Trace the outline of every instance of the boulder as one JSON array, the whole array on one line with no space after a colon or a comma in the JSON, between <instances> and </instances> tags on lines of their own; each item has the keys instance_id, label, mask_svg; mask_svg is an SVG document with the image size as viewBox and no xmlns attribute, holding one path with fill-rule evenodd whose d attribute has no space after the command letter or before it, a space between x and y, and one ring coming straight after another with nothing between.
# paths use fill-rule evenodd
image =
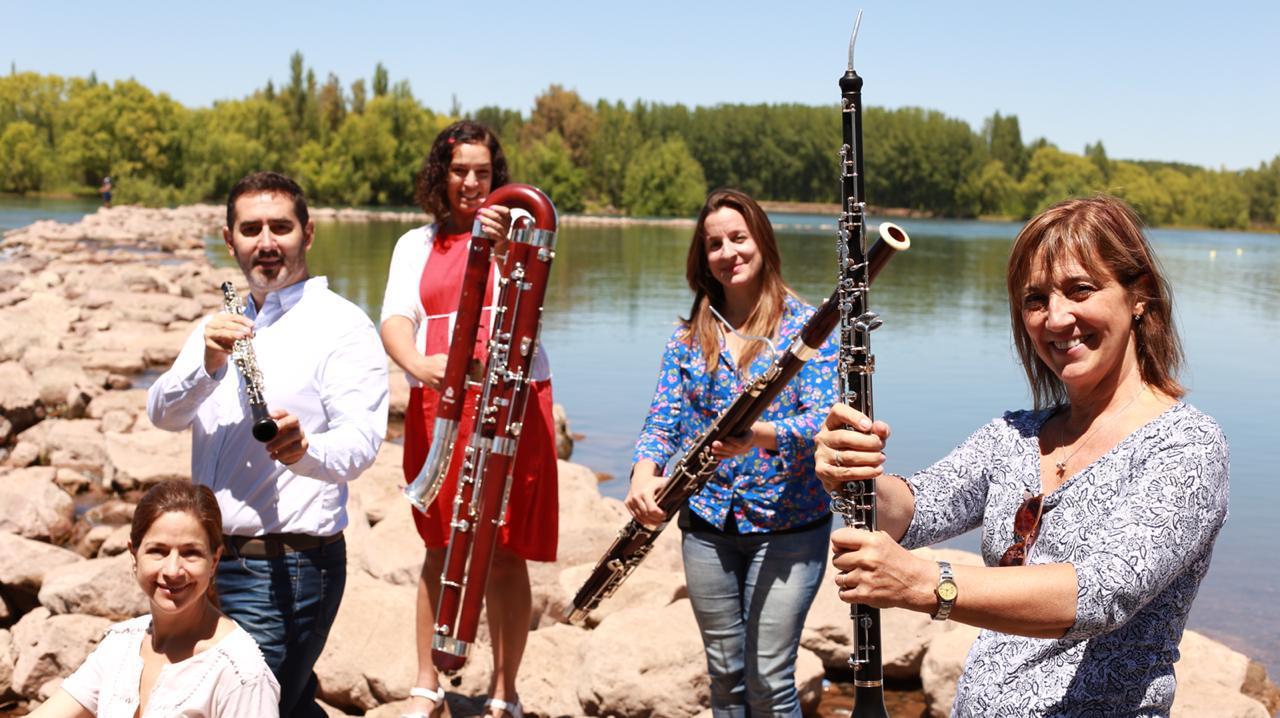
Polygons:
<instances>
[{"instance_id":1,"label":"boulder","mask_svg":"<svg viewBox=\"0 0 1280 718\"><path fill-rule=\"evenodd\" d=\"M1244 655L1195 631L1185 630L1179 646L1181 657L1174 667L1177 678L1177 687L1170 718L1188 718L1211 715L1227 718L1268 718L1270 714L1261 702L1242 694L1241 690L1244 685L1248 671L1249 659Z\"/></svg>"},{"instance_id":2,"label":"boulder","mask_svg":"<svg viewBox=\"0 0 1280 718\"><path fill-rule=\"evenodd\" d=\"M921 667L920 676L928 715L934 718L944 718L950 714L956 693L956 686L971 646L980 632L977 628L952 621L944 623L945 629L932 637Z\"/></svg>"},{"instance_id":3,"label":"boulder","mask_svg":"<svg viewBox=\"0 0 1280 718\"><path fill-rule=\"evenodd\" d=\"M191 443L187 436L152 428L128 433L111 432L104 435L105 450L108 468L104 472L104 477L120 489L145 488L167 479L188 479L191 475Z\"/></svg>"},{"instance_id":4,"label":"boulder","mask_svg":"<svg viewBox=\"0 0 1280 718\"><path fill-rule=\"evenodd\" d=\"M23 469L12 470L0 475L0 532L9 532L28 538L60 543L66 542L73 530L74 508L73 499L55 483L56 469L49 467L31 467Z\"/></svg>"},{"instance_id":5,"label":"boulder","mask_svg":"<svg viewBox=\"0 0 1280 718\"><path fill-rule=\"evenodd\" d=\"M83 614L102 617L117 621L146 613L149 609L149 602L137 584L132 568L132 557L126 553L108 558L95 558L58 567L47 572L38 595L40 604L55 614Z\"/></svg>"},{"instance_id":6,"label":"boulder","mask_svg":"<svg viewBox=\"0 0 1280 718\"><path fill-rule=\"evenodd\" d=\"M107 391L95 397L88 407L87 416L93 419L102 419L109 413L113 411L122 411L132 416L143 414L146 410L148 392L144 389L129 389L121 391Z\"/></svg>"},{"instance_id":7,"label":"boulder","mask_svg":"<svg viewBox=\"0 0 1280 718\"><path fill-rule=\"evenodd\" d=\"M73 469L63 467L56 469L55 480L56 484L65 491L73 496L83 491L87 491L92 483L90 478L79 472Z\"/></svg>"},{"instance_id":8,"label":"boulder","mask_svg":"<svg viewBox=\"0 0 1280 718\"><path fill-rule=\"evenodd\" d=\"M418 534L410 510L406 507L391 513L388 517L371 528L362 548L362 564L365 570L375 578L396 585L416 587L425 556L424 544Z\"/></svg>"},{"instance_id":9,"label":"boulder","mask_svg":"<svg viewBox=\"0 0 1280 718\"><path fill-rule=\"evenodd\" d=\"M9 693L9 688L12 684L12 678L14 665L13 644L11 631L0 629L0 699Z\"/></svg>"},{"instance_id":10,"label":"boulder","mask_svg":"<svg viewBox=\"0 0 1280 718\"><path fill-rule=\"evenodd\" d=\"M553 417L557 458L566 461L570 459L574 445L574 438L569 426L566 412L562 404L553 404Z\"/></svg>"},{"instance_id":11,"label":"boulder","mask_svg":"<svg viewBox=\"0 0 1280 718\"><path fill-rule=\"evenodd\" d=\"M40 399L46 407L55 407L69 403L67 397L77 390L85 392L98 389L80 367L63 364L54 364L33 369L32 378L40 394Z\"/></svg>"},{"instance_id":12,"label":"boulder","mask_svg":"<svg viewBox=\"0 0 1280 718\"><path fill-rule=\"evenodd\" d=\"M0 585L7 589L16 589L29 594L34 597L38 592L47 573L56 567L80 562L84 559L75 552L41 541L34 540L6 531L0 531Z\"/></svg>"},{"instance_id":13,"label":"boulder","mask_svg":"<svg viewBox=\"0 0 1280 718\"><path fill-rule=\"evenodd\" d=\"M95 475L101 475L106 459L105 445L98 421L90 419L49 419L20 434L20 440L30 441L40 447L41 462L56 467L64 467Z\"/></svg>"},{"instance_id":14,"label":"boulder","mask_svg":"<svg viewBox=\"0 0 1280 718\"><path fill-rule=\"evenodd\" d=\"M100 558L119 555L127 552L131 531L131 525L121 525L112 527L107 526L111 531L102 542L96 555ZM104 528L102 525L94 528Z\"/></svg>"},{"instance_id":15,"label":"boulder","mask_svg":"<svg viewBox=\"0 0 1280 718\"><path fill-rule=\"evenodd\" d=\"M375 525L392 513L407 513L411 506L401 493L404 486L402 463L403 459L403 446L384 441L372 466L360 476L359 480L350 484L350 495L360 495L362 505L369 523Z\"/></svg>"},{"instance_id":16,"label":"boulder","mask_svg":"<svg viewBox=\"0 0 1280 718\"><path fill-rule=\"evenodd\" d=\"M366 711L382 703L407 698L417 673L415 638L412 628L416 602L416 588L387 584L358 572L349 573L342 603L323 652L314 668L319 681L319 697L329 704L345 709Z\"/></svg>"},{"instance_id":17,"label":"boulder","mask_svg":"<svg viewBox=\"0 0 1280 718\"><path fill-rule=\"evenodd\" d=\"M42 698L42 689L50 682L64 678L80 666L103 636L111 621L99 617L83 615L51 615L45 608L37 608L24 616L13 628L11 653L14 657L11 688L14 692L28 699Z\"/></svg>"},{"instance_id":18,"label":"boulder","mask_svg":"<svg viewBox=\"0 0 1280 718\"><path fill-rule=\"evenodd\" d=\"M37 462L40 456L40 449L38 445L29 441L25 441L19 440L10 451L8 457L4 459L3 465L7 467L21 468L28 467Z\"/></svg>"},{"instance_id":19,"label":"boulder","mask_svg":"<svg viewBox=\"0 0 1280 718\"><path fill-rule=\"evenodd\" d=\"M0 362L0 417L6 418L10 425L8 434L17 434L43 419L45 415L45 409L38 386L31 375L21 363L13 361Z\"/></svg>"},{"instance_id":20,"label":"boulder","mask_svg":"<svg viewBox=\"0 0 1280 718\"><path fill-rule=\"evenodd\" d=\"M589 634L575 627L564 625L554 625L530 633L523 658L518 690L522 705L528 713L539 716L582 716L584 712L578 698L578 689L581 667L572 657L578 656L582 645Z\"/></svg>"},{"instance_id":21,"label":"boulder","mask_svg":"<svg viewBox=\"0 0 1280 718\"><path fill-rule=\"evenodd\" d=\"M0 362L21 358L25 352L33 348L57 349L63 336L69 332L71 323L79 318L80 310L62 297L50 291L34 291L28 299L0 310Z\"/></svg>"},{"instance_id":22,"label":"boulder","mask_svg":"<svg viewBox=\"0 0 1280 718\"><path fill-rule=\"evenodd\" d=\"M681 600L657 610L631 609L612 614L590 633L578 655L578 698L587 715L612 715L637 717L689 718L696 715L709 705L709 682L701 638L688 600Z\"/></svg>"},{"instance_id":23,"label":"boulder","mask_svg":"<svg viewBox=\"0 0 1280 718\"><path fill-rule=\"evenodd\" d=\"M826 671L823 660L813 653L802 648L798 650L795 671L795 678L797 686L798 699L803 715L813 716L818 714L818 709L823 696Z\"/></svg>"}]
</instances>

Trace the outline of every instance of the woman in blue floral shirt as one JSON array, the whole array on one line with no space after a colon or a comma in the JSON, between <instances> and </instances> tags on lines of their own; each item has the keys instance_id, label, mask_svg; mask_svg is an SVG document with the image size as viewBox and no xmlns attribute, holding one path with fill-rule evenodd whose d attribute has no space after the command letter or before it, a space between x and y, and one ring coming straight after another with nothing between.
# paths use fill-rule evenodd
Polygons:
<instances>
[{"instance_id":1,"label":"woman in blue floral shirt","mask_svg":"<svg viewBox=\"0 0 1280 718\"><path fill-rule=\"evenodd\" d=\"M830 524L827 495L814 473L813 438L835 397L835 345L830 341L799 373L748 432L712 446L723 460L715 474L678 517L688 590L706 649L713 716L801 716L793 672L802 626L823 574ZM724 189L711 192L700 214L688 254L686 275L695 296L688 320L681 323L666 346L653 402L636 447L627 507L640 522L657 523L665 518L654 499L667 463L694 441L743 389L748 379L766 370L774 356L764 336L776 344L791 340L815 311L796 296L781 278L779 256L770 221L756 202L737 190Z\"/></svg>"}]
</instances>

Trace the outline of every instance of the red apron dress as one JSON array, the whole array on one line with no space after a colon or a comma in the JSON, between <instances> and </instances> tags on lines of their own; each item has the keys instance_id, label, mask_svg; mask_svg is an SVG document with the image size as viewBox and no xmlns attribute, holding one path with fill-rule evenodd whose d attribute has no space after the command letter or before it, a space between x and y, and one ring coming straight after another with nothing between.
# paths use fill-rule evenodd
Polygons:
<instances>
[{"instance_id":1,"label":"red apron dress","mask_svg":"<svg viewBox=\"0 0 1280 718\"><path fill-rule=\"evenodd\" d=\"M524 422L515 458L506 522L499 530L498 546L530 561L555 561L558 532L558 491L551 384L549 380L532 382L525 410ZM426 355L447 354L451 337L450 317L457 309L470 238L469 232L449 235L437 234L420 280L419 293L426 316ZM411 508L418 532L428 548L443 548L448 542L459 473L465 448L470 439L480 391L468 391L452 460L439 494L424 514ZM412 387L406 412L403 470L407 484L415 478L425 462L432 439L432 432L440 394L426 387ZM493 281L487 283L484 309L477 338L476 357L485 358L493 298Z\"/></svg>"}]
</instances>

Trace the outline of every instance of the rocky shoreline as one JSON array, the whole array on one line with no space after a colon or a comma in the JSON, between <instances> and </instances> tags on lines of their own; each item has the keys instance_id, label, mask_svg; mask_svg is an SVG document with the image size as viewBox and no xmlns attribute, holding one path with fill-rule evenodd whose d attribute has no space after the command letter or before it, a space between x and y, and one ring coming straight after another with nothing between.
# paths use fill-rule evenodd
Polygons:
<instances>
[{"instance_id":1,"label":"rocky shoreline","mask_svg":"<svg viewBox=\"0 0 1280 718\"><path fill-rule=\"evenodd\" d=\"M5 233L0 252L0 707L42 700L83 660L109 623L147 611L146 601L131 578L124 544L136 494L158 480L190 476L190 438L154 429L145 417L145 380L171 363L197 320L220 307L220 281L244 282L236 270L216 269L205 258L204 238L222 225L223 207L200 205L175 209L112 208L70 224L41 222ZM557 562L531 565L535 619L520 678L520 695L530 716L709 716L703 651L683 584L677 531L666 531L645 564L582 628L561 620L566 602L627 517L620 501L600 497L595 474L585 466L560 462L560 548ZM415 673L412 615L422 549L400 491L402 448L387 441L373 468L351 486L348 589L317 671L330 715L399 716ZM1190 630L1183 638L1175 716L1266 716L1280 707L1280 694L1255 661ZM936 625L920 614L884 612L885 672L889 679L921 687L926 715L946 715L963 659L977 631L956 623ZM840 676L851 647L848 610L831 591L822 591L806 623L796 674L807 716L817 714L825 676ZM487 686L489 651L481 646L449 690L455 715L474 715ZM420 213L316 209L317 221L421 221ZM393 412L402 413L408 390L393 370ZM923 552L961 563L979 563L976 555L944 550ZM631 223L645 220L564 217L564 223ZM561 414L562 459L571 450Z\"/></svg>"}]
</instances>

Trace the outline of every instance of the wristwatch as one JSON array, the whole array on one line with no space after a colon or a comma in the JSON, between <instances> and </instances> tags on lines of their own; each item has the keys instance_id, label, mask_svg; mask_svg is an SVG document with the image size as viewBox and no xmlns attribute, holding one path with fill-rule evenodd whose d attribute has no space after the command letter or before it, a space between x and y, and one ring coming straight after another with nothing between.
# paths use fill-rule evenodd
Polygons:
<instances>
[{"instance_id":1,"label":"wristwatch","mask_svg":"<svg viewBox=\"0 0 1280 718\"><path fill-rule=\"evenodd\" d=\"M958 594L958 590L950 563L945 561L937 561L940 571L939 582L935 592L939 602L938 608L931 614L932 619L938 621L944 621L948 619Z\"/></svg>"}]
</instances>

